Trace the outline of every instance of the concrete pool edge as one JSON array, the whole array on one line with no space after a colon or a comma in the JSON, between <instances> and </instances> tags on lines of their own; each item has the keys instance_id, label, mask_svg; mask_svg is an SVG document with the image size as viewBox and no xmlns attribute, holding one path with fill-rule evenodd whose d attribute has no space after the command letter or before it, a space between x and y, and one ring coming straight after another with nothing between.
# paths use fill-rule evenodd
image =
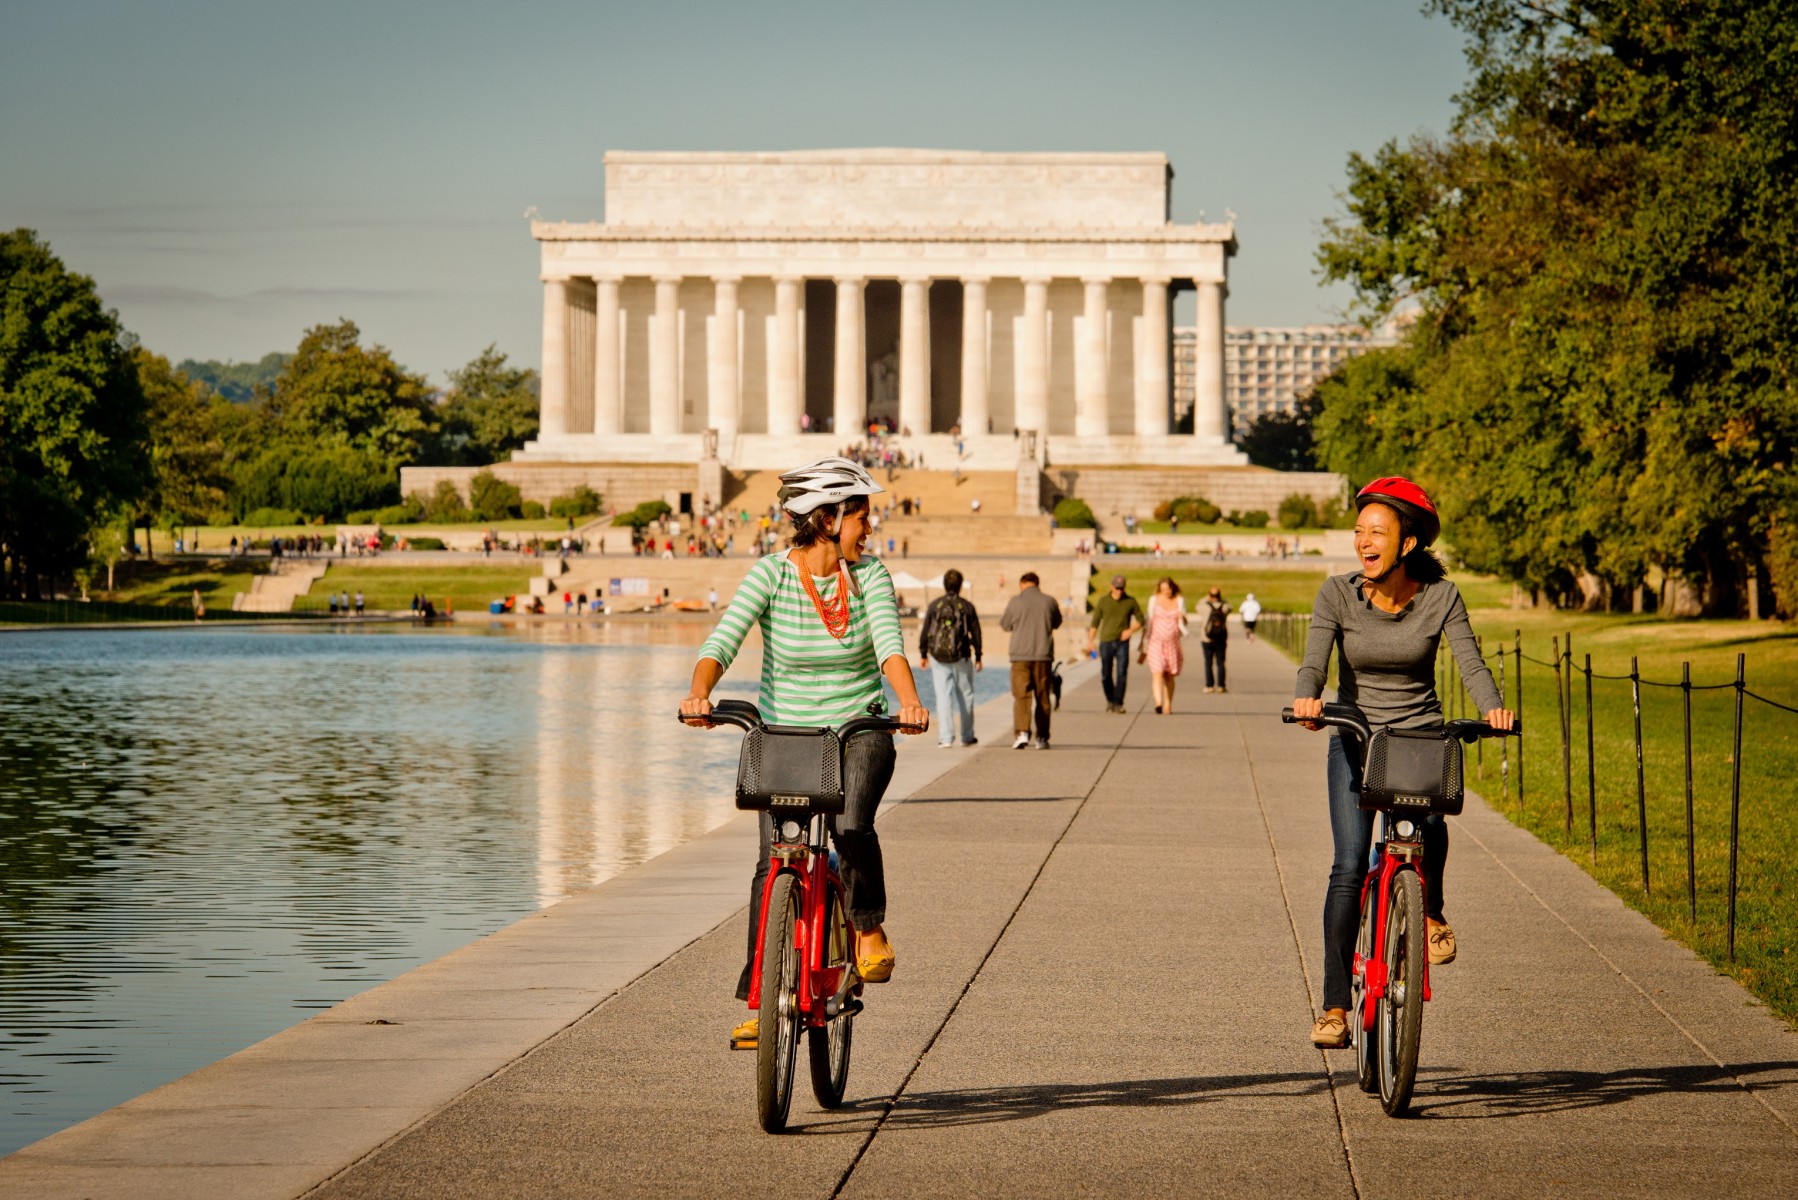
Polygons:
<instances>
[{"instance_id":1,"label":"concrete pool edge","mask_svg":"<svg viewBox=\"0 0 1798 1200\"><path fill-rule=\"evenodd\" d=\"M568 1027L743 908L755 837L754 820L745 813L644 863L356 996L245 1049L0 1158L0 1196L173 1196L292 1197L329 1179ZM964 760L964 750L939 751L934 736L903 740L887 804L900 803ZM1009 695L1000 695L976 709L976 728L1009 731ZM1084 661L1064 670L1072 687L1093 667Z\"/></svg>"}]
</instances>

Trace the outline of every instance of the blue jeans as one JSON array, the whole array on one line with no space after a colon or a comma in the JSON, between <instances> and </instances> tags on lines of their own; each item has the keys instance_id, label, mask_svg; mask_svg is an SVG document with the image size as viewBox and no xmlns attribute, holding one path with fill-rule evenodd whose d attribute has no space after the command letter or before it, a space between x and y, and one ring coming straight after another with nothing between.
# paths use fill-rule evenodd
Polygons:
<instances>
[{"instance_id":1,"label":"blue jeans","mask_svg":"<svg viewBox=\"0 0 1798 1200\"><path fill-rule=\"evenodd\" d=\"M1130 643L1125 640L1112 640L1099 643L1102 687L1108 704L1120 705L1124 703L1129 662Z\"/></svg>"},{"instance_id":2,"label":"blue jeans","mask_svg":"<svg viewBox=\"0 0 1798 1200\"><path fill-rule=\"evenodd\" d=\"M965 745L975 741L973 715L974 665L971 659L949 662L932 659L931 668L935 691L939 740L942 745L951 745L958 716L961 742Z\"/></svg>"},{"instance_id":3,"label":"blue jeans","mask_svg":"<svg viewBox=\"0 0 1798 1200\"><path fill-rule=\"evenodd\" d=\"M1358 925L1361 887L1373 861L1372 840L1375 813L1358 808L1364 752L1357 738L1331 733L1328 737L1327 779L1334 854L1323 914L1324 953L1323 1008L1346 1008L1350 1006L1352 962ZM1441 921L1443 909L1443 875L1448 848L1448 829L1440 816L1431 814L1423 820L1423 874L1427 917Z\"/></svg>"}]
</instances>

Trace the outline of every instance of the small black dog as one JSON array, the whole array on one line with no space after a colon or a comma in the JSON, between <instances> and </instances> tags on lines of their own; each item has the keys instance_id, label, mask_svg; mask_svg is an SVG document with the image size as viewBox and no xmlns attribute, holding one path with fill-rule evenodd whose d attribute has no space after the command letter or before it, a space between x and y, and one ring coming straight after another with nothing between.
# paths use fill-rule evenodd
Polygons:
<instances>
[{"instance_id":1,"label":"small black dog","mask_svg":"<svg viewBox=\"0 0 1798 1200\"><path fill-rule=\"evenodd\" d=\"M1053 710L1059 710L1062 694L1063 679L1058 664L1052 663L1051 668L1051 682L1052 704Z\"/></svg>"}]
</instances>

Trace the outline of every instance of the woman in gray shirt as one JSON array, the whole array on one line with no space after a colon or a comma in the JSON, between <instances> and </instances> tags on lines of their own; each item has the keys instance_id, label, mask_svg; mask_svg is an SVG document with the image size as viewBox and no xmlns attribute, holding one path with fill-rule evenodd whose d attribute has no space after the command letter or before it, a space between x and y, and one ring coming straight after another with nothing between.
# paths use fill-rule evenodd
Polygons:
<instances>
[{"instance_id":1,"label":"woman in gray shirt","mask_svg":"<svg viewBox=\"0 0 1798 1200\"><path fill-rule=\"evenodd\" d=\"M1355 546L1362 569L1326 580L1317 597L1304 661L1298 672L1293 708L1296 718L1320 717L1329 657L1334 648L1338 661L1338 701L1358 707L1372 726L1425 727L1442 724L1443 712L1435 687L1434 663L1441 640L1446 636L1465 683L1487 722L1508 730L1513 720L1480 656L1461 597L1428 547L1440 532L1439 517L1426 492L1406 479L1394 477L1377 480L1358 492ZM1311 1030L1314 1045L1338 1049L1349 1044L1346 1017L1361 884L1368 867L1374 813L1359 809L1363 748L1357 739L1338 735L1330 738L1327 773L1334 854L1324 913L1324 1012ZM1424 823L1424 863L1430 963L1451 963L1456 953L1454 934L1443 918L1443 875L1448 847L1448 828L1433 814Z\"/></svg>"}]
</instances>

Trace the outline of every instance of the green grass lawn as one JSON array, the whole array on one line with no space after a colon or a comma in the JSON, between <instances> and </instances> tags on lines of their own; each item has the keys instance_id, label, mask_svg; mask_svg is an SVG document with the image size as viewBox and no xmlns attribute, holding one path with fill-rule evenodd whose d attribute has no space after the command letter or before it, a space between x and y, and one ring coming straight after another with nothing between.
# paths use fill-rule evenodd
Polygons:
<instances>
[{"instance_id":1,"label":"green grass lawn","mask_svg":"<svg viewBox=\"0 0 1798 1200\"><path fill-rule=\"evenodd\" d=\"M327 611L331 591L363 591L368 610L408 610L414 593L426 595L441 612L447 605L457 612L485 611L490 600L528 591L529 581L537 573L528 567L478 566L410 567L333 561L324 577L295 602L295 611Z\"/></svg>"},{"instance_id":2,"label":"green grass lawn","mask_svg":"<svg viewBox=\"0 0 1798 1200\"><path fill-rule=\"evenodd\" d=\"M236 526L206 526L184 527L181 532L184 537L197 538L200 549L225 551L233 537L241 539L248 537L263 543L270 537L294 538L302 534L319 536L334 545L337 522L322 525L301 525L254 527ZM383 527L387 532L408 537L440 535L445 532L476 532L487 529L509 533L529 532L559 534L568 531L567 518L546 517L537 519L518 518L499 521L458 523L431 521ZM161 551L172 549L173 537L160 531L156 535L155 549ZM595 518L576 518L577 527Z\"/></svg>"},{"instance_id":3,"label":"green grass lawn","mask_svg":"<svg viewBox=\"0 0 1798 1200\"><path fill-rule=\"evenodd\" d=\"M1162 576L1172 576L1185 593L1189 607L1214 584L1222 588L1225 598L1233 605L1239 605L1248 592L1253 592L1266 613L1310 613L1320 584L1329 574L1346 568L1327 568L1320 563L1308 564L1302 559L1289 560L1284 567L1209 569L1205 566L1172 565L1172 560L1163 559L1158 563L1122 567L1131 593L1146 599ZM1510 586L1489 577L1459 574L1453 576L1470 607L1498 606L1510 596ZM1113 571L1103 566L1094 578L1094 590L1107 586Z\"/></svg>"},{"instance_id":4,"label":"green grass lawn","mask_svg":"<svg viewBox=\"0 0 1798 1200\"><path fill-rule=\"evenodd\" d=\"M1687 878L1683 696L1677 688L1643 687L1641 691L1649 888L1643 891L1631 690L1628 680L1594 679L1592 705L1594 787L1589 801L1584 677L1574 675L1568 771L1564 766L1554 671L1526 660L1523 667L1522 797L1516 743L1508 743L1509 778L1500 773L1498 743L1486 742L1468 760L1468 783L1507 816L1559 850L1674 937L1747 986L1783 1017L1798 1024L1798 809L1792 781L1798 774L1798 716L1747 699L1744 707L1735 962L1729 960L1726 943L1734 700L1730 688L1692 692L1693 850L1697 920L1691 917ZM1687 662L1695 685L1732 682L1738 653L1746 656L1748 689L1798 707L1798 630L1761 621L1668 621L1661 618L1482 609L1471 614L1489 656L1506 649L1506 699L1517 706L1516 640L1520 631L1524 655L1547 663L1554 658L1554 639L1571 634L1576 665L1589 653L1595 674L1627 676L1634 656L1643 678L1676 684ZM1596 810L1596 854L1590 814Z\"/></svg>"},{"instance_id":5,"label":"green grass lawn","mask_svg":"<svg viewBox=\"0 0 1798 1200\"><path fill-rule=\"evenodd\" d=\"M230 611L234 593L250 591L252 579L260 572L244 561L222 557L198 562L188 558L174 564L162 561L121 566L115 576L116 590L108 592L97 588L92 593L96 599L129 603L176 606L185 609L190 608L192 593L198 588L210 615Z\"/></svg>"}]
</instances>

